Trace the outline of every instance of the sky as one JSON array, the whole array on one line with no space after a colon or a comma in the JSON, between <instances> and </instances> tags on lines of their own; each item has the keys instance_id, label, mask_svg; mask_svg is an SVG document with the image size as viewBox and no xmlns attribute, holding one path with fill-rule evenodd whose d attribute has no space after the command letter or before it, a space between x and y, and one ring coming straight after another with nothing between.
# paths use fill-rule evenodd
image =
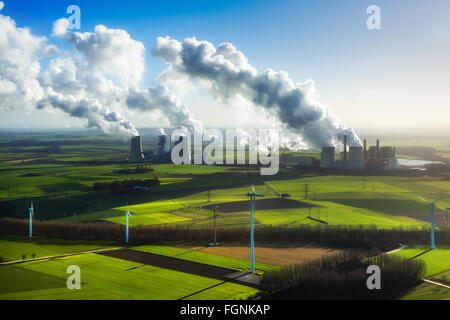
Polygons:
<instances>
[{"instance_id":1,"label":"sky","mask_svg":"<svg viewBox=\"0 0 450 320\"><path fill-rule=\"evenodd\" d=\"M77 4L81 10L81 32L92 32L99 23L111 29L124 29L133 39L144 44L145 71L139 86L142 90L157 83L161 73L168 65L152 55L157 37L169 37L180 42L190 37L210 42L216 47L225 42L231 43L244 54L250 64L260 72L270 69L277 71L286 71L295 83L314 79L316 99L332 110L340 122L358 131L394 130L417 132L450 132L450 61L448 57L450 46L450 2L446 0L423 1L417 0L382 0L304 1L292 0L270 1L265 0L251 1L94 1L29 1L7 0L0 14L11 17L19 27L28 27L33 35L45 37L63 51L71 48L70 43L52 34L53 22L61 18L67 18L66 9L71 4ZM247 109L235 101L220 101L204 87L194 82L178 93L181 101L195 117L208 127L232 127L236 125L268 126L266 117L253 108ZM12 110L0 110L0 128L51 128L83 127L84 121L59 111L46 108L42 110L16 108ZM381 10L381 30L369 30L365 24L368 17L366 10L369 5L378 5ZM159 126L158 118L126 111L125 115L138 127ZM43 72L51 58L43 57L40 62Z\"/></svg>"}]
</instances>

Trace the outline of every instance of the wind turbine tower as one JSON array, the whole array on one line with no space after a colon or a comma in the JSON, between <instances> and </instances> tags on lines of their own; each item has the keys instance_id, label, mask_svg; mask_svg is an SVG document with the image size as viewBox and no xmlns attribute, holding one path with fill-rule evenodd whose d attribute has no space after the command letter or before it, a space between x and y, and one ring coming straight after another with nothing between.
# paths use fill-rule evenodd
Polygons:
<instances>
[{"instance_id":1,"label":"wind turbine tower","mask_svg":"<svg viewBox=\"0 0 450 320\"><path fill-rule=\"evenodd\" d=\"M254 215L255 207L256 197L263 196L261 195L256 193L254 188L252 185L253 192L251 193L247 193L247 196L250 197L250 210L251 214L250 218L251 222L250 230L251 246L251 271L253 274L254 270Z\"/></svg>"}]
</instances>

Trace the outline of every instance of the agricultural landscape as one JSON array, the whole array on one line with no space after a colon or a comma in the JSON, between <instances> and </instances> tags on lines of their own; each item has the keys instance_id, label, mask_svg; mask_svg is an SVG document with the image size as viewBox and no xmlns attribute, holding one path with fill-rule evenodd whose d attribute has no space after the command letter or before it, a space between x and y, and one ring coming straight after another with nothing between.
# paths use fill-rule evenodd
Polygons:
<instances>
[{"instance_id":1,"label":"agricultural landscape","mask_svg":"<svg viewBox=\"0 0 450 320\"><path fill-rule=\"evenodd\" d=\"M432 300L431 314L447 313L450 296L450 68L449 58L450 1L384 0L308 1L304 0L150 1L49 1L0 0L0 302L11 307L11 314L34 317L75 315L108 318L107 313L170 319L232 318L285 319L340 313L360 318L387 310L380 303L397 301L389 311L391 317L402 319L425 308L408 306L406 300Z\"/></svg>"},{"instance_id":2,"label":"agricultural landscape","mask_svg":"<svg viewBox=\"0 0 450 320\"><path fill-rule=\"evenodd\" d=\"M375 261L386 268L386 295L368 295L360 298L449 300L450 232L444 209L450 207L450 198L443 198L435 212L436 230L436 249L430 250L430 218L428 201L450 194L450 176L372 172L368 173L312 170L301 166L282 166L276 176L260 176L258 166L223 166L132 163L127 161L129 142L95 132L63 133L2 133L0 140L0 284L0 300L26 299L109 300L141 299L164 300L204 300L356 298L339 291L324 294L320 284L322 280L339 287L344 278L366 288L366 262ZM249 200L246 195L253 187L262 196L256 200L255 225L255 280L244 277L250 269ZM151 181L148 190L123 188L98 191L98 184L110 185L114 182ZM68 290L66 269L73 264L81 268L81 290ZM32 202L34 210L33 237L29 238L29 207ZM126 211L131 213L129 220L129 244L125 243ZM447 161L450 149L440 146L437 141L441 158ZM389 287L389 276L404 275L401 279L397 278L398 287ZM354 268L335 273L344 262ZM302 157L306 153L285 151L292 157ZM305 275L298 279L293 276L293 269ZM296 289L299 285L310 290L306 293ZM215 233L218 246L211 246ZM316 283L314 290L307 286L309 282ZM152 150L153 145L144 145L144 150Z\"/></svg>"}]
</instances>

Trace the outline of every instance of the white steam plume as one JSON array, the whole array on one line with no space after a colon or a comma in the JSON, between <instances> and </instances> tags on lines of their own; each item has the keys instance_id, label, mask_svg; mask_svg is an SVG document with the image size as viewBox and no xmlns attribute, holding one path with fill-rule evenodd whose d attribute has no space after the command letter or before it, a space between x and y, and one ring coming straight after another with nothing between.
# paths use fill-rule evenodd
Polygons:
<instances>
[{"instance_id":1,"label":"white steam plume","mask_svg":"<svg viewBox=\"0 0 450 320\"><path fill-rule=\"evenodd\" d=\"M193 114L189 111L185 105L181 104L179 100L173 92L168 89L168 87L163 84L159 84L146 90L131 89L127 97L126 103L129 108L138 110L144 112L149 112L157 110L161 110L164 112L164 116L168 119L170 123L178 127L195 127L203 133L204 129L202 123L194 118Z\"/></svg>"},{"instance_id":2,"label":"white steam plume","mask_svg":"<svg viewBox=\"0 0 450 320\"><path fill-rule=\"evenodd\" d=\"M73 117L84 119L87 127L96 127L108 133L114 133L124 136L137 135L138 133L130 121L126 120L119 112L112 109L118 107L125 99L125 90L115 85L102 74L101 68L96 66L94 62L90 64L77 57L61 59L56 58L49 61L47 69L41 74L40 58L44 55L51 55L60 54L60 50L53 45L49 44L47 38L34 36L28 28L18 28L12 18L0 15L0 109L6 110L21 108L29 109L36 108L52 107L60 110Z\"/></svg>"},{"instance_id":3,"label":"white steam plume","mask_svg":"<svg viewBox=\"0 0 450 320\"><path fill-rule=\"evenodd\" d=\"M269 69L261 74L249 64L245 56L230 43L224 43L215 48L213 44L206 41L199 41L194 38L188 38L181 42L168 37L164 38L159 37L152 52L154 56L160 58L169 65L168 74L176 73L186 75L192 79L199 79L207 81L212 92L225 101L236 96L241 96L251 101L257 106L262 106L278 119L290 130L301 134L304 140L313 146L320 147L339 144L343 136L347 134L350 145L361 145L361 141L353 130L341 124L329 108L323 106L314 99L315 92L313 80L309 80L303 83L295 83L285 71L277 72Z\"/></svg>"}]
</instances>

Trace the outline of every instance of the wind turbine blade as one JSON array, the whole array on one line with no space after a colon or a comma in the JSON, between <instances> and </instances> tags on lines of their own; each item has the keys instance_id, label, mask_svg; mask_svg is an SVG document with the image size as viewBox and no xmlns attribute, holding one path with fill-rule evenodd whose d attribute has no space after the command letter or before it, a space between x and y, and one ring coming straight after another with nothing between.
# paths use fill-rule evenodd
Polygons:
<instances>
[{"instance_id":1,"label":"wind turbine blade","mask_svg":"<svg viewBox=\"0 0 450 320\"><path fill-rule=\"evenodd\" d=\"M430 204L432 203L428 201L423 198L424 197L418 196L418 198L425 202L429 204Z\"/></svg>"},{"instance_id":2,"label":"wind turbine blade","mask_svg":"<svg viewBox=\"0 0 450 320\"><path fill-rule=\"evenodd\" d=\"M436 203L441 200L445 198L446 197L448 196L445 195L441 197L433 202L434 203Z\"/></svg>"}]
</instances>

